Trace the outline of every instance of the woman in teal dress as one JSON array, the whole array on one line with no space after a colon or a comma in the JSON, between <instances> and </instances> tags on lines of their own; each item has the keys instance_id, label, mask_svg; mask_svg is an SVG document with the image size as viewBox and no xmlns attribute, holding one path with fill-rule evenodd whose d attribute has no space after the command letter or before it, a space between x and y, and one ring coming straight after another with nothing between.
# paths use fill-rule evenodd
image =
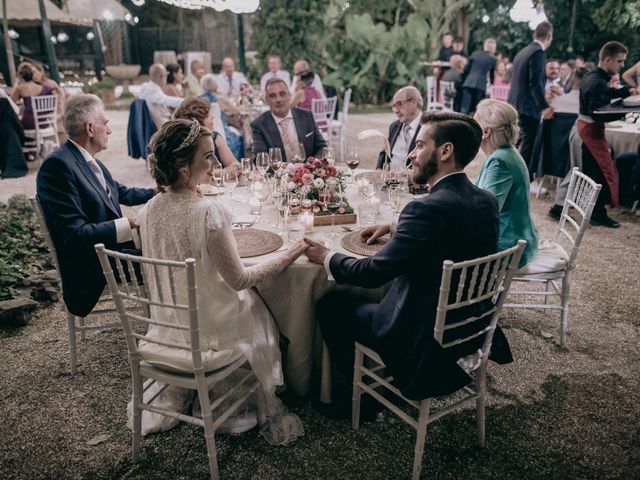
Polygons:
<instances>
[{"instance_id":1,"label":"woman in teal dress","mask_svg":"<svg viewBox=\"0 0 640 480\"><path fill-rule=\"evenodd\" d=\"M527 245L519 265L521 268L533 259L538 249L538 234L531 217L529 198L530 186L528 171L524 160L514 146L518 138L519 129L517 112L513 107L505 102L493 99L486 99L478 104L474 117L483 129L481 148L487 157L475 182L477 186L493 193L498 201L500 212L500 227L499 250L514 247L519 239L527 240Z\"/></svg>"}]
</instances>

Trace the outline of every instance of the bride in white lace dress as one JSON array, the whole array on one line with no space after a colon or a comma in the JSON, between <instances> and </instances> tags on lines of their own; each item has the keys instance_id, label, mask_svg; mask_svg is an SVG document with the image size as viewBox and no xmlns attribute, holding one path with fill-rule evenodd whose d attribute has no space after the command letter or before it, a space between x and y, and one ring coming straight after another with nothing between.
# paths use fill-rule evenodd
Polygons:
<instances>
[{"instance_id":1,"label":"bride in white lace dress","mask_svg":"<svg viewBox=\"0 0 640 480\"><path fill-rule=\"evenodd\" d=\"M288 413L275 394L275 388L283 382L277 330L270 313L261 299L251 288L265 278L280 273L306 250L305 244L295 245L276 259L258 266L245 267L240 260L231 228L232 216L216 198L203 198L198 189L198 183L210 183L214 158L211 132L196 121L176 120L165 123L151 140L149 164L160 193L153 198L139 214L143 256L170 260L196 259L201 347L206 368L210 370L223 366L240 351L245 354L263 389L266 400L267 425L260 431L271 443L284 444L302 433L303 427L297 416ZM191 364L190 353L142 342L139 348L146 361L175 370L190 370ZM143 434L170 428L177 422L146 411L143 415ZM147 335L160 340L167 339L188 345L188 333L152 325ZM188 390L168 389L154 401L170 403L175 407L186 407L190 399ZM184 316L157 308L153 313L159 321L189 325L187 311ZM160 287L170 292L169 280L165 278L167 284ZM176 282L186 282L185 278L176 278ZM155 283L152 274L147 281Z\"/></svg>"}]
</instances>

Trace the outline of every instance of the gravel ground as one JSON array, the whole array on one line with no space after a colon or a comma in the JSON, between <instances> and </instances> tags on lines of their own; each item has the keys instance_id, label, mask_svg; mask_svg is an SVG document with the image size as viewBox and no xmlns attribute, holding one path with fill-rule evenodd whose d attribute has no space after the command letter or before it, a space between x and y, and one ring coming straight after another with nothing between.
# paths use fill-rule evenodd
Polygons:
<instances>
[{"instance_id":1,"label":"gravel ground","mask_svg":"<svg viewBox=\"0 0 640 480\"><path fill-rule=\"evenodd\" d=\"M514 352L515 363L505 366L490 365L486 449L476 448L474 408L466 407L434 423L428 431L423 471L425 478L615 479L640 477L640 385L638 378L640 331L640 286L637 278L640 219L616 210L612 215L623 223L619 230L592 228L586 233L574 278L570 316L569 350L561 351L557 346L559 320L555 313L517 310L506 311L501 322ZM91 333L79 349L79 371L74 377L69 374L66 320L60 303L39 311L26 327L0 330L0 479L207 479L208 473L205 444L201 429L186 425L144 440L141 462L131 464L130 433L126 426L126 404L131 392L125 344L118 331ZM289 408L300 416L306 428L305 436L286 448L267 445L254 431L238 436L217 436L220 476L229 479L389 479L410 477L414 440L411 428L389 414L354 431L348 422L331 421L318 415L305 400L286 393L283 397ZM126 112L110 112L114 130L109 151L103 157L116 178L130 185L150 185L143 162L126 159ZM545 215L552 202L548 197L532 201L533 214L542 238L551 238L556 224ZM16 193L33 193L34 174L21 179L0 182L0 201ZM372 127L384 130L392 117L384 114L351 116L353 130ZM379 146L362 144L363 167L372 167ZM109 438L95 446L87 445L89 440L105 433ZM478 170L479 160L469 167L471 177Z\"/></svg>"}]
</instances>

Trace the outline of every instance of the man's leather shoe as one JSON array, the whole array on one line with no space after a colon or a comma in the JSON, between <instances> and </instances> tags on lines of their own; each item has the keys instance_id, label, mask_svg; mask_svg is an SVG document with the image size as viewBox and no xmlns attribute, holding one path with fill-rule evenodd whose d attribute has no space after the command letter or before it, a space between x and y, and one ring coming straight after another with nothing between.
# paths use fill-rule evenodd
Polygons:
<instances>
[{"instance_id":1,"label":"man's leather shoe","mask_svg":"<svg viewBox=\"0 0 640 480\"><path fill-rule=\"evenodd\" d=\"M591 225L598 226L603 226L609 228L618 228L620 227L620 223L607 216L607 217L600 219L596 219L592 218L590 221Z\"/></svg>"},{"instance_id":2,"label":"man's leather shoe","mask_svg":"<svg viewBox=\"0 0 640 480\"><path fill-rule=\"evenodd\" d=\"M560 220L563 208L563 206L561 205L553 205L553 207L548 211L548 215L552 218L556 220Z\"/></svg>"}]
</instances>

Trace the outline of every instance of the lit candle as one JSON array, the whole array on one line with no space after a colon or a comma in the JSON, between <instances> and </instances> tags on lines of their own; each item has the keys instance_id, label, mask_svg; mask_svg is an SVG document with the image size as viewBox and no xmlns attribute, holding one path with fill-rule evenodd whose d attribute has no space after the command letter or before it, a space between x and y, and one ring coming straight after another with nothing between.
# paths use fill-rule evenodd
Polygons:
<instances>
[{"instance_id":1,"label":"lit candle","mask_svg":"<svg viewBox=\"0 0 640 480\"><path fill-rule=\"evenodd\" d=\"M305 232L308 233L313 231L314 221L314 214L311 212L302 212L300 215L300 219L301 219L305 226Z\"/></svg>"}]
</instances>

